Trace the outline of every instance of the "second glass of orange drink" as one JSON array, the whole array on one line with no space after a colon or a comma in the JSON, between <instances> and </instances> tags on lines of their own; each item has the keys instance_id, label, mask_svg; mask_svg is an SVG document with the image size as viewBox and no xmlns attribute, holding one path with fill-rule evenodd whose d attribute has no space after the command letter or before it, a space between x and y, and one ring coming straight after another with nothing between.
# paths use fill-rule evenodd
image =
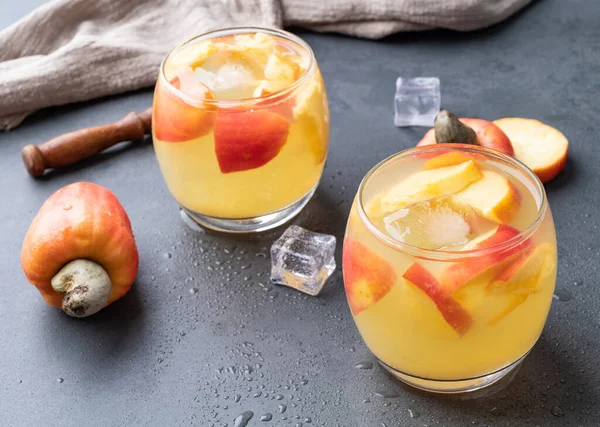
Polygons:
<instances>
[{"instance_id":1,"label":"second glass of orange drink","mask_svg":"<svg viewBox=\"0 0 600 427\"><path fill-rule=\"evenodd\" d=\"M385 368L399 379L421 389L446 393L472 391L494 383L514 369L538 340L550 309L556 278L557 252L554 225L542 183L527 167L513 158L496 151L471 145L439 144L434 146L409 150L388 158L373 168L363 179L352 207L345 236L343 254L343 275L348 302L355 322L364 341Z\"/></svg>"},{"instance_id":2,"label":"second glass of orange drink","mask_svg":"<svg viewBox=\"0 0 600 427\"><path fill-rule=\"evenodd\" d=\"M170 191L185 212L203 226L225 232L247 232L262 231L278 226L296 215L308 202L320 180L328 150L329 118L327 98L323 81L311 48L298 37L283 31L260 28L232 28L212 32L196 37L173 50L163 62L155 91L153 111L153 130L154 146L161 170Z\"/></svg>"}]
</instances>

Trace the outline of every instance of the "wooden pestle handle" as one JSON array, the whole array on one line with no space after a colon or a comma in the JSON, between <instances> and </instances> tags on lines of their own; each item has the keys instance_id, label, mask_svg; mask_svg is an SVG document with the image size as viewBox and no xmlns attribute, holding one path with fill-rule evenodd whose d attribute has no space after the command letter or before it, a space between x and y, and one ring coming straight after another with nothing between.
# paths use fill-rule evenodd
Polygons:
<instances>
[{"instance_id":1,"label":"wooden pestle handle","mask_svg":"<svg viewBox=\"0 0 600 427\"><path fill-rule=\"evenodd\" d=\"M151 133L152 108L150 108L139 114L131 112L119 121L111 124L79 130L56 137L38 146L30 144L22 148L22 158L28 173L34 177L40 177L46 169L67 166L92 156L120 142L142 140L145 134Z\"/></svg>"}]
</instances>

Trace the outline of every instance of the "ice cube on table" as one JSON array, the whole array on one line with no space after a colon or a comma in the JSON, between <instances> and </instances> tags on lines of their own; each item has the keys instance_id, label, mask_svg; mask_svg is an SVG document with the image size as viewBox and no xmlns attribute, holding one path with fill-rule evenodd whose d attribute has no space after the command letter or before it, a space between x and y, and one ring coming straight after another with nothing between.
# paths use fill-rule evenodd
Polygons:
<instances>
[{"instance_id":1,"label":"ice cube on table","mask_svg":"<svg viewBox=\"0 0 600 427\"><path fill-rule=\"evenodd\" d=\"M396 90L394 103L395 109L394 124L399 127L410 126L423 126L432 127L436 116L440 109L441 102L440 87L440 80L436 77L428 77L406 78L399 77L396 82Z\"/></svg>"},{"instance_id":2,"label":"ice cube on table","mask_svg":"<svg viewBox=\"0 0 600 427\"><path fill-rule=\"evenodd\" d=\"M332 274L336 267L334 256L336 241L334 236L309 231L298 226L293 225L287 229L277 241L271 246L272 267L271 272L271 281L277 284L288 286L310 295L318 295L328 277Z\"/></svg>"},{"instance_id":3,"label":"ice cube on table","mask_svg":"<svg viewBox=\"0 0 600 427\"><path fill-rule=\"evenodd\" d=\"M434 198L424 201L415 203L392 213L383 218L386 231L394 238L399 241L410 245L432 250L449 249L457 250L461 246L480 235L492 226L491 222L477 215L469 205L456 196L447 195Z\"/></svg>"}]
</instances>

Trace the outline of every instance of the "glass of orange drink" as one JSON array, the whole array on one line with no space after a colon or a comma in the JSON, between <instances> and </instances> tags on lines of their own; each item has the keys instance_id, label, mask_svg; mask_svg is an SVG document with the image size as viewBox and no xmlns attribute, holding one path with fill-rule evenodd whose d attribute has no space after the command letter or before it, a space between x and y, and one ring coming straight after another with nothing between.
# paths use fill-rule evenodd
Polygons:
<instances>
[{"instance_id":1,"label":"glass of orange drink","mask_svg":"<svg viewBox=\"0 0 600 427\"><path fill-rule=\"evenodd\" d=\"M328 150L329 128L328 104L324 83L313 53L308 45L298 37L284 31L247 27L217 30L195 37L174 49L163 62L155 90L153 110L153 131L154 147L161 170L170 191L185 213L199 224L220 231L238 233L262 231L278 226L295 216L311 198L320 180Z\"/></svg>"},{"instance_id":2,"label":"glass of orange drink","mask_svg":"<svg viewBox=\"0 0 600 427\"><path fill-rule=\"evenodd\" d=\"M470 145L440 144L401 152L379 163L365 176L359 188L348 220L343 249L343 275L348 302L356 325L367 346L387 370L401 380L415 387L434 392L451 393L471 391L493 384L518 366L539 338L549 312L556 280L557 252L554 224L543 186L534 173L518 161L497 151Z\"/></svg>"}]
</instances>

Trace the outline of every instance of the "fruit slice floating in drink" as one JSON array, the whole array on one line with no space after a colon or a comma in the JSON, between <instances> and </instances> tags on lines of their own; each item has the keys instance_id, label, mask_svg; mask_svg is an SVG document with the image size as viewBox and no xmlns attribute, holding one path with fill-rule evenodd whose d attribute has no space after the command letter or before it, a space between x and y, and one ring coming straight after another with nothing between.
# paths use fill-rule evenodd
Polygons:
<instances>
[{"instance_id":1,"label":"fruit slice floating in drink","mask_svg":"<svg viewBox=\"0 0 600 427\"><path fill-rule=\"evenodd\" d=\"M153 117L153 126L156 138L166 142L184 142L206 135L211 129L214 117L210 109L198 107L190 102L209 100L214 99L213 95L207 87L190 76L191 70L183 71L170 81L171 88L159 81L156 86L155 103ZM178 95L173 88L179 90L184 96Z\"/></svg>"},{"instance_id":2,"label":"fruit slice floating in drink","mask_svg":"<svg viewBox=\"0 0 600 427\"><path fill-rule=\"evenodd\" d=\"M347 239L344 243L343 255L344 275L347 298L352 312L356 315L376 303L387 294L394 284L396 280L396 275L392 267L381 257L366 247L363 243Z\"/></svg>"},{"instance_id":3,"label":"fruit slice floating in drink","mask_svg":"<svg viewBox=\"0 0 600 427\"><path fill-rule=\"evenodd\" d=\"M509 182L507 178L494 171L483 171L483 178L477 182L470 185L456 195L472 207L478 214L490 220L503 224L510 223L518 211L521 203L519 192L515 186Z\"/></svg>"},{"instance_id":4,"label":"fruit slice floating in drink","mask_svg":"<svg viewBox=\"0 0 600 427\"><path fill-rule=\"evenodd\" d=\"M434 157L424 163L423 168L425 170L433 169L460 164L470 160L476 159L481 156L471 153L466 153L455 151L449 149L446 153L440 154L435 153Z\"/></svg>"},{"instance_id":5,"label":"fruit slice floating in drink","mask_svg":"<svg viewBox=\"0 0 600 427\"><path fill-rule=\"evenodd\" d=\"M413 203L443 195L456 193L465 188L470 184L482 178L482 173L472 160L460 164L418 172L408 177L387 192L382 196L381 201L383 212L393 212Z\"/></svg>"},{"instance_id":6,"label":"fruit slice floating in drink","mask_svg":"<svg viewBox=\"0 0 600 427\"><path fill-rule=\"evenodd\" d=\"M215 122L214 136L215 140L215 150L219 167L222 173L229 173L255 169L265 165L279 154L287 139L289 128L289 121L279 114L265 110L221 110L217 115Z\"/></svg>"},{"instance_id":7,"label":"fruit slice floating in drink","mask_svg":"<svg viewBox=\"0 0 600 427\"><path fill-rule=\"evenodd\" d=\"M448 324L461 336L466 333L471 326L472 322L471 316L463 308L458 302L451 297L444 294L439 284L433 275L418 263L414 263L404 274L403 277L406 281L416 286L424 292L432 301L436 306Z\"/></svg>"},{"instance_id":8,"label":"fruit slice floating in drink","mask_svg":"<svg viewBox=\"0 0 600 427\"><path fill-rule=\"evenodd\" d=\"M314 156L315 164L321 164L324 160L327 153L327 144L322 143L326 139L323 137L329 133L329 118L326 107L327 99L325 95L325 90L321 82L317 81L311 81L298 94L295 99L295 103L292 113L298 128L301 129L304 136L310 143L311 150Z\"/></svg>"},{"instance_id":9,"label":"fruit slice floating in drink","mask_svg":"<svg viewBox=\"0 0 600 427\"><path fill-rule=\"evenodd\" d=\"M482 254L471 259L455 263L444 269L441 274L441 284L446 294L451 294L464 285L511 256L525 249L531 242L526 241L505 250L498 250L490 249ZM519 231L509 226L500 225L491 236L477 243L475 249L481 249L490 248L515 238L519 235Z\"/></svg>"},{"instance_id":10,"label":"fruit slice floating in drink","mask_svg":"<svg viewBox=\"0 0 600 427\"><path fill-rule=\"evenodd\" d=\"M550 244L545 243L535 248L530 248L524 251L507 269L503 271L486 287L486 291L496 294L506 293L512 295L511 301L497 313L490 318L487 322L488 325L493 325L497 323L526 301L529 295L538 292L540 288L554 272L555 256L554 250Z\"/></svg>"},{"instance_id":11,"label":"fruit slice floating in drink","mask_svg":"<svg viewBox=\"0 0 600 427\"><path fill-rule=\"evenodd\" d=\"M494 279L486 288L487 291L493 293L501 293L528 294L537 292L539 286L543 280L552 270L552 262L555 256L553 248L550 244L545 243L536 247L530 247L522 251L512 264L498 275Z\"/></svg>"}]
</instances>

